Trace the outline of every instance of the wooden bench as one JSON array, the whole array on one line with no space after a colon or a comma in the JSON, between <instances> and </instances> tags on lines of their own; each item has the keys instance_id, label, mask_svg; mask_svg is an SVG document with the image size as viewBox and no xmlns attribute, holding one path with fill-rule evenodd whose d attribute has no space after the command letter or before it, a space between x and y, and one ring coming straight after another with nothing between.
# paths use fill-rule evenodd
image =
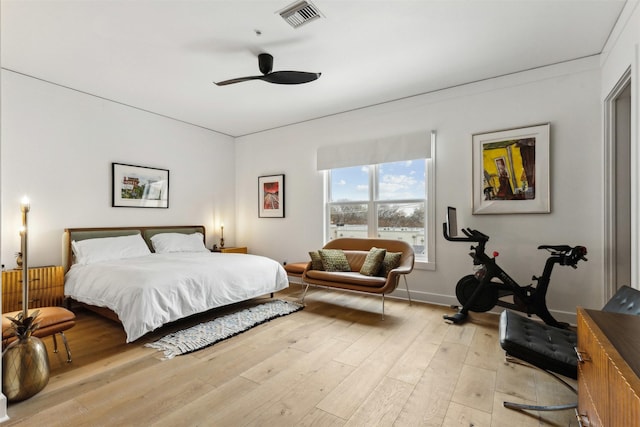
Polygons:
<instances>
[{"instance_id":1,"label":"wooden bench","mask_svg":"<svg viewBox=\"0 0 640 427\"><path fill-rule=\"evenodd\" d=\"M69 310L62 307L40 307L28 311L31 313L36 310L40 312L36 320L40 324L38 329L33 334L34 337L43 338L52 335L54 346L54 353L58 353L56 334L60 334L66 349L68 363L72 361L71 354L67 339L63 332L75 326L75 314ZM2 332L3 348L17 338L13 335L12 323L7 317L15 318L22 311L13 311L15 312L3 313L2 324Z\"/></svg>"},{"instance_id":2,"label":"wooden bench","mask_svg":"<svg viewBox=\"0 0 640 427\"><path fill-rule=\"evenodd\" d=\"M288 263L283 267L287 273L290 283L305 284L302 280L302 276L309 262L297 262L295 263Z\"/></svg>"},{"instance_id":3,"label":"wooden bench","mask_svg":"<svg viewBox=\"0 0 640 427\"><path fill-rule=\"evenodd\" d=\"M302 299L303 303L309 285L360 292L379 295L382 297L382 316L384 320L384 297L395 290L398 286L400 277L403 277L409 302L411 305L411 298L406 277L413 270L415 259L413 248L406 242L399 240L368 238L337 238L326 243L322 249L338 249L342 250L349 264L350 271L345 272L327 271L314 269L312 262L307 263L302 275L302 280L306 287ZM367 257L368 253L373 247L386 250L387 253L397 253L400 257L398 264L385 274L373 276L362 275L360 271Z\"/></svg>"}]
</instances>

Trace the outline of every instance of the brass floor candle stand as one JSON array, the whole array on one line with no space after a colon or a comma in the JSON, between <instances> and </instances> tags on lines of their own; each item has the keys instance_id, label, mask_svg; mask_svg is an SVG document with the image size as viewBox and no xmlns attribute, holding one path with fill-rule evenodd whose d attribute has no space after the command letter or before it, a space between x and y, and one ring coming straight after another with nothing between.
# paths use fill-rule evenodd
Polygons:
<instances>
[{"instance_id":1,"label":"brass floor candle stand","mask_svg":"<svg viewBox=\"0 0 640 427\"><path fill-rule=\"evenodd\" d=\"M29 297L28 252L28 214L30 210L30 205L28 199L24 198L21 204L22 220L22 227L20 231L21 239L21 247L23 262L22 266L23 310L14 318L10 318L16 340L10 343L2 354L2 389L9 402L25 400L41 391L48 383L50 372L49 360L47 350L44 344L39 338L32 336L33 331L37 329L38 323L36 319L39 311L35 310L29 318L28 309Z\"/></svg>"}]
</instances>

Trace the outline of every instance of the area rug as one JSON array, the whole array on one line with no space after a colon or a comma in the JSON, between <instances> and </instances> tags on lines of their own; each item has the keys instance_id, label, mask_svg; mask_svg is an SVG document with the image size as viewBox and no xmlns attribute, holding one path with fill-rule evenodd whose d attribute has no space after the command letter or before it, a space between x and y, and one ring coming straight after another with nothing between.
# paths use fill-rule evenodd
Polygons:
<instances>
[{"instance_id":1,"label":"area rug","mask_svg":"<svg viewBox=\"0 0 640 427\"><path fill-rule=\"evenodd\" d=\"M275 318L285 316L302 309L303 305L293 302L281 300L273 300L268 302L220 317L210 321L168 335L155 342L145 344L146 347L154 348L164 353L164 359L170 359L178 355L190 353L199 350L236 335Z\"/></svg>"}]
</instances>

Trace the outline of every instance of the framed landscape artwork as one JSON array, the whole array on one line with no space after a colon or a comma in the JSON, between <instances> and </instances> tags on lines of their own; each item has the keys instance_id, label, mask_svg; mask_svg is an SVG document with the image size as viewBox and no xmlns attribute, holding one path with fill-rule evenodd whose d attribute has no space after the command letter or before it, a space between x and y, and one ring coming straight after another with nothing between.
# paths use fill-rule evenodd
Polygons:
<instances>
[{"instance_id":1,"label":"framed landscape artwork","mask_svg":"<svg viewBox=\"0 0 640 427\"><path fill-rule=\"evenodd\" d=\"M259 217L276 218L284 218L285 214L284 207L284 179L285 177L282 173L281 175L261 176L258 179L259 203Z\"/></svg>"},{"instance_id":2,"label":"framed landscape artwork","mask_svg":"<svg viewBox=\"0 0 640 427\"><path fill-rule=\"evenodd\" d=\"M549 165L550 123L477 134L472 135L473 153L473 214L550 213L550 188Z\"/></svg>"},{"instance_id":3,"label":"framed landscape artwork","mask_svg":"<svg viewBox=\"0 0 640 427\"><path fill-rule=\"evenodd\" d=\"M140 166L116 163L112 163L112 207L164 208L169 208L169 170Z\"/></svg>"}]
</instances>

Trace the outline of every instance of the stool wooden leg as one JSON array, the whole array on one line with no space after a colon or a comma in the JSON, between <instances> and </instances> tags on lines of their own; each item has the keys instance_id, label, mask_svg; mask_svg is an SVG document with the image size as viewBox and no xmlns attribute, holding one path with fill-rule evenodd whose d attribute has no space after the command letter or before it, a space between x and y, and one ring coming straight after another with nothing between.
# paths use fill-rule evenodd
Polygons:
<instances>
[{"instance_id":1,"label":"stool wooden leg","mask_svg":"<svg viewBox=\"0 0 640 427\"><path fill-rule=\"evenodd\" d=\"M61 336L66 350L67 356L67 363L71 363L72 361L71 354L68 342L65 334L61 331L62 332L59 332ZM54 340L55 342L55 337Z\"/></svg>"},{"instance_id":2,"label":"stool wooden leg","mask_svg":"<svg viewBox=\"0 0 640 427\"><path fill-rule=\"evenodd\" d=\"M569 404L549 405L535 405L523 404L506 401L504 401L502 405L506 408L517 410L550 411L566 410L569 409L577 408L579 402L567 403ZM578 390L566 381L551 371L537 367L527 362L507 354L506 357L507 362L518 364L543 371L553 377L564 385L574 393L578 394Z\"/></svg>"},{"instance_id":3,"label":"stool wooden leg","mask_svg":"<svg viewBox=\"0 0 640 427\"><path fill-rule=\"evenodd\" d=\"M61 331L59 333L62 338L65 348L67 355L67 363L68 363L72 362L70 348L65 334ZM54 344L54 348L53 352L58 354L58 347L57 343L56 334L52 334L53 344Z\"/></svg>"}]
</instances>

